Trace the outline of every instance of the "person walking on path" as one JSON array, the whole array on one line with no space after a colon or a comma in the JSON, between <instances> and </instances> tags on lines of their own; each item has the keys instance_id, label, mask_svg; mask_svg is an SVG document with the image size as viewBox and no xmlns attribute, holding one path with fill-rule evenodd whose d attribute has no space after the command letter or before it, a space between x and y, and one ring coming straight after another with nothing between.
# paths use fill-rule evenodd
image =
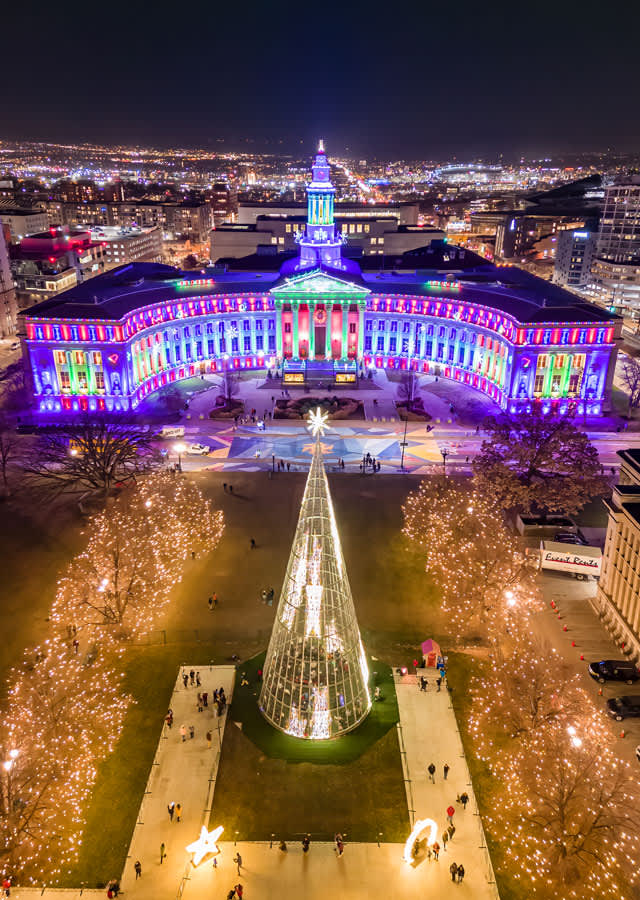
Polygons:
<instances>
[{"instance_id":1,"label":"person walking on path","mask_svg":"<svg viewBox=\"0 0 640 900\"><path fill-rule=\"evenodd\" d=\"M212 732L207 730L206 737L208 748L209 749L210 749L212 745Z\"/></svg>"},{"instance_id":2,"label":"person walking on path","mask_svg":"<svg viewBox=\"0 0 640 900\"><path fill-rule=\"evenodd\" d=\"M450 825L454 824L453 823L453 816L455 812L455 808L453 806L449 806L447 809L447 817L449 821Z\"/></svg>"},{"instance_id":3,"label":"person walking on path","mask_svg":"<svg viewBox=\"0 0 640 900\"><path fill-rule=\"evenodd\" d=\"M243 863L242 858L239 852L237 852L235 857L233 859L237 866L237 874L240 875L241 873L241 868Z\"/></svg>"},{"instance_id":4,"label":"person walking on path","mask_svg":"<svg viewBox=\"0 0 640 900\"><path fill-rule=\"evenodd\" d=\"M440 846L437 842L437 841L432 845L432 849L435 860L438 861Z\"/></svg>"},{"instance_id":5,"label":"person walking on path","mask_svg":"<svg viewBox=\"0 0 640 900\"><path fill-rule=\"evenodd\" d=\"M469 801L469 797L467 793L463 792L460 796L460 801L463 805L463 809L466 809L466 806Z\"/></svg>"},{"instance_id":6,"label":"person walking on path","mask_svg":"<svg viewBox=\"0 0 640 900\"><path fill-rule=\"evenodd\" d=\"M195 682L195 671L192 669L189 674L189 678L191 686L194 686Z\"/></svg>"},{"instance_id":7,"label":"person walking on path","mask_svg":"<svg viewBox=\"0 0 640 900\"><path fill-rule=\"evenodd\" d=\"M430 763L428 767L428 771L429 777L432 783L435 784L435 774L436 768L434 763Z\"/></svg>"},{"instance_id":8,"label":"person walking on path","mask_svg":"<svg viewBox=\"0 0 640 900\"><path fill-rule=\"evenodd\" d=\"M141 863L138 859L134 864L134 868L136 875L136 880L140 877L141 877L142 872L142 868Z\"/></svg>"},{"instance_id":9,"label":"person walking on path","mask_svg":"<svg viewBox=\"0 0 640 900\"><path fill-rule=\"evenodd\" d=\"M170 729L172 728L173 720L173 713L171 709L169 709L165 717L165 722L168 728Z\"/></svg>"},{"instance_id":10,"label":"person walking on path","mask_svg":"<svg viewBox=\"0 0 640 900\"><path fill-rule=\"evenodd\" d=\"M163 841L160 845L160 864L162 864L164 859L167 855L165 851L165 845Z\"/></svg>"},{"instance_id":11,"label":"person walking on path","mask_svg":"<svg viewBox=\"0 0 640 900\"><path fill-rule=\"evenodd\" d=\"M175 807L176 820L178 823L181 821L182 813L182 808L181 803L177 803Z\"/></svg>"},{"instance_id":12,"label":"person walking on path","mask_svg":"<svg viewBox=\"0 0 640 900\"><path fill-rule=\"evenodd\" d=\"M458 883L462 883L465 873L464 867L461 863L457 868Z\"/></svg>"},{"instance_id":13,"label":"person walking on path","mask_svg":"<svg viewBox=\"0 0 640 900\"><path fill-rule=\"evenodd\" d=\"M233 900L233 899L236 895L236 893L235 888L233 888L228 892L227 896L227 900Z\"/></svg>"},{"instance_id":14,"label":"person walking on path","mask_svg":"<svg viewBox=\"0 0 640 900\"><path fill-rule=\"evenodd\" d=\"M443 849L446 853L447 842L449 838L448 834L449 833L445 830L442 835L442 838L441 838L443 846Z\"/></svg>"},{"instance_id":15,"label":"person walking on path","mask_svg":"<svg viewBox=\"0 0 640 900\"><path fill-rule=\"evenodd\" d=\"M243 896L243 885L239 882L235 887L236 896L241 900L242 900Z\"/></svg>"},{"instance_id":16,"label":"person walking on path","mask_svg":"<svg viewBox=\"0 0 640 900\"><path fill-rule=\"evenodd\" d=\"M180 734L182 739L182 743L186 741L186 727L183 723L180 727Z\"/></svg>"},{"instance_id":17,"label":"person walking on path","mask_svg":"<svg viewBox=\"0 0 640 900\"><path fill-rule=\"evenodd\" d=\"M184 688L187 688L188 686L188 677L187 673L183 672L182 675L183 682Z\"/></svg>"},{"instance_id":18,"label":"person walking on path","mask_svg":"<svg viewBox=\"0 0 640 900\"><path fill-rule=\"evenodd\" d=\"M208 601L208 606L210 611L214 610L213 609L213 596L209 596Z\"/></svg>"},{"instance_id":19,"label":"person walking on path","mask_svg":"<svg viewBox=\"0 0 640 900\"><path fill-rule=\"evenodd\" d=\"M426 692L428 684L428 681L426 677L422 676L420 676L420 689L422 692Z\"/></svg>"},{"instance_id":20,"label":"person walking on path","mask_svg":"<svg viewBox=\"0 0 640 900\"><path fill-rule=\"evenodd\" d=\"M200 687L201 685L201 678L200 673L198 670L196 673L196 686Z\"/></svg>"},{"instance_id":21,"label":"person walking on path","mask_svg":"<svg viewBox=\"0 0 640 900\"><path fill-rule=\"evenodd\" d=\"M452 882L455 882L457 874L458 868L457 864L454 862L452 862L449 868L450 869L451 877Z\"/></svg>"},{"instance_id":22,"label":"person walking on path","mask_svg":"<svg viewBox=\"0 0 640 900\"><path fill-rule=\"evenodd\" d=\"M334 839L336 847L335 848L337 853L339 857L343 855L344 849L344 844L343 837L341 833L335 833Z\"/></svg>"},{"instance_id":23,"label":"person walking on path","mask_svg":"<svg viewBox=\"0 0 640 900\"><path fill-rule=\"evenodd\" d=\"M447 830L448 832L450 842L454 836L456 829L455 827L452 823Z\"/></svg>"},{"instance_id":24,"label":"person walking on path","mask_svg":"<svg viewBox=\"0 0 640 900\"><path fill-rule=\"evenodd\" d=\"M256 549L256 542L254 538L250 538L250 549Z\"/></svg>"},{"instance_id":25,"label":"person walking on path","mask_svg":"<svg viewBox=\"0 0 640 900\"><path fill-rule=\"evenodd\" d=\"M175 802L171 801L168 805L167 807L170 820L172 823L175 810Z\"/></svg>"},{"instance_id":26,"label":"person walking on path","mask_svg":"<svg viewBox=\"0 0 640 900\"><path fill-rule=\"evenodd\" d=\"M443 770L444 776L444 780L447 780L448 775L450 768L449 764L444 764Z\"/></svg>"},{"instance_id":27,"label":"person walking on path","mask_svg":"<svg viewBox=\"0 0 640 900\"><path fill-rule=\"evenodd\" d=\"M283 852L287 852L287 845L284 839L281 839L279 845L279 850Z\"/></svg>"},{"instance_id":28,"label":"person walking on path","mask_svg":"<svg viewBox=\"0 0 640 900\"><path fill-rule=\"evenodd\" d=\"M301 843L302 843L302 848L304 853L307 853L309 849L310 845L310 835L306 834Z\"/></svg>"},{"instance_id":29,"label":"person walking on path","mask_svg":"<svg viewBox=\"0 0 640 900\"><path fill-rule=\"evenodd\" d=\"M439 676L436 680L437 690L439 693L441 690L442 678L440 677Z\"/></svg>"}]
</instances>

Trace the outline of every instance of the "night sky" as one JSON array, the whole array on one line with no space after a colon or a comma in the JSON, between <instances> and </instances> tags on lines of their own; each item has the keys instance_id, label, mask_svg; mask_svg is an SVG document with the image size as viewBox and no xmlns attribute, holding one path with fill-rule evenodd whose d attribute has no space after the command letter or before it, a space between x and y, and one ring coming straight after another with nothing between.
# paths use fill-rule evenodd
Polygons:
<instances>
[{"instance_id":1,"label":"night sky","mask_svg":"<svg viewBox=\"0 0 640 900\"><path fill-rule=\"evenodd\" d=\"M640 4L628 2L582 3L559 0L541 3L441 2L303 2L210 0L206 3L93 2L70 5L7 0L0 23L3 87L0 103L0 138L12 140L93 141L109 143L306 152L319 135L336 154L346 151L368 157L440 158L552 153L567 151L640 149Z\"/></svg>"}]
</instances>

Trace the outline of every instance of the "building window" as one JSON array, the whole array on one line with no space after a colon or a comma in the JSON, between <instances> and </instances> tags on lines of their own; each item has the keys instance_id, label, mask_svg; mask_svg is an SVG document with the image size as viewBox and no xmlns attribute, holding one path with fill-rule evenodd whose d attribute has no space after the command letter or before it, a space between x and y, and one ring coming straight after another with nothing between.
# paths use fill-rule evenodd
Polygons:
<instances>
[{"instance_id":1,"label":"building window","mask_svg":"<svg viewBox=\"0 0 640 900\"><path fill-rule=\"evenodd\" d=\"M251 339L250 335L245 335L244 338L244 351L246 352L250 352L251 350Z\"/></svg>"},{"instance_id":2,"label":"building window","mask_svg":"<svg viewBox=\"0 0 640 900\"><path fill-rule=\"evenodd\" d=\"M263 337L260 333L258 336L257 334L255 340L256 346L256 350L263 350Z\"/></svg>"},{"instance_id":3,"label":"building window","mask_svg":"<svg viewBox=\"0 0 640 900\"><path fill-rule=\"evenodd\" d=\"M410 321L404 321L403 324L403 333L406 334L410 333L411 325Z\"/></svg>"},{"instance_id":4,"label":"building window","mask_svg":"<svg viewBox=\"0 0 640 900\"><path fill-rule=\"evenodd\" d=\"M377 340L377 351L380 352L384 352L384 336L380 335Z\"/></svg>"},{"instance_id":5,"label":"building window","mask_svg":"<svg viewBox=\"0 0 640 900\"><path fill-rule=\"evenodd\" d=\"M395 336L391 337L390 336L389 345L389 352L393 354L396 350L396 342L397 340Z\"/></svg>"},{"instance_id":6,"label":"building window","mask_svg":"<svg viewBox=\"0 0 640 900\"><path fill-rule=\"evenodd\" d=\"M259 319L258 318L255 322L255 328L256 332L262 332L263 330L263 320Z\"/></svg>"},{"instance_id":7,"label":"building window","mask_svg":"<svg viewBox=\"0 0 640 900\"><path fill-rule=\"evenodd\" d=\"M249 332L251 327L250 320L243 320L243 328L244 332Z\"/></svg>"},{"instance_id":8,"label":"building window","mask_svg":"<svg viewBox=\"0 0 640 900\"><path fill-rule=\"evenodd\" d=\"M268 339L269 351L271 352L275 352L276 348L276 340L275 335L269 335Z\"/></svg>"},{"instance_id":9,"label":"building window","mask_svg":"<svg viewBox=\"0 0 640 900\"><path fill-rule=\"evenodd\" d=\"M290 334L291 332L291 323L289 322L285 322L284 325L284 333L286 334Z\"/></svg>"},{"instance_id":10,"label":"building window","mask_svg":"<svg viewBox=\"0 0 640 900\"><path fill-rule=\"evenodd\" d=\"M268 329L271 333L271 331L275 331L275 319L269 319L268 322ZM274 347L275 349L275 344Z\"/></svg>"},{"instance_id":11,"label":"building window","mask_svg":"<svg viewBox=\"0 0 640 900\"><path fill-rule=\"evenodd\" d=\"M356 332L356 324L355 322L351 322L350 324L349 322L349 333L351 334L355 334Z\"/></svg>"},{"instance_id":12,"label":"building window","mask_svg":"<svg viewBox=\"0 0 640 900\"><path fill-rule=\"evenodd\" d=\"M384 331L385 327L385 323L384 320L378 320L377 327L378 327L378 331Z\"/></svg>"},{"instance_id":13,"label":"building window","mask_svg":"<svg viewBox=\"0 0 640 900\"><path fill-rule=\"evenodd\" d=\"M391 322L390 329L391 333L396 333L398 329L398 323L395 319Z\"/></svg>"},{"instance_id":14,"label":"building window","mask_svg":"<svg viewBox=\"0 0 640 900\"><path fill-rule=\"evenodd\" d=\"M534 394L541 394L543 389L544 381L544 375L536 375L534 383Z\"/></svg>"},{"instance_id":15,"label":"building window","mask_svg":"<svg viewBox=\"0 0 640 900\"><path fill-rule=\"evenodd\" d=\"M239 350L239 341L237 337L233 338L231 343L232 345L231 349L233 353L237 353Z\"/></svg>"},{"instance_id":16,"label":"building window","mask_svg":"<svg viewBox=\"0 0 640 900\"><path fill-rule=\"evenodd\" d=\"M372 329L372 324L371 320L367 320L365 323L365 330L366 332L370 332Z\"/></svg>"},{"instance_id":17,"label":"building window","mask_svg":"<svg viewBox=\"0 0 640 900\"><path fill-rule=\"evenodd\" d=\"M428 340L425 344L425 355L428 359L432 356L433 350L433 342Z\"/></svg>"},{"instance_id":18,"label":"building window","mask_svg":"<svg viewBox=\"0 0 640 900\"><path fill-rule=\"evenodd\" d=\"M207 343L207 348L208 356L212 357L213 356L215 355L215 343L213 339L209 339Z\"/></svg>"}]
</instances>

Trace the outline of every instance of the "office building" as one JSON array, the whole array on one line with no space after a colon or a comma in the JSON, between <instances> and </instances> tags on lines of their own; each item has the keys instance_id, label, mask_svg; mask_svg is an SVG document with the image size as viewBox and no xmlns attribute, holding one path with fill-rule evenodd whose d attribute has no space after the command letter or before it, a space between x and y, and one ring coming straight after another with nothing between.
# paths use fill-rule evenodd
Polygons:
<instances>
[{"instance_id":1,"label":"office building","mask_svg":"<svg viewBox=\"0 0 640 900\"><path fill-rule=\"evenodd\" d=\"M602 572L599 581L596 599L597 608L615 640L622 649L636 659L640 659L640 450L634 448L617 452L621 460L620 481L614 488L611 499L606 503L609 513Z\"/></svg>"},{"instance_id":2,"label":"office building","mask_svg":"<svg viewBox=\"0 0 640 900\"><path fill-rule=\"evenodd\" d=\"M10 265L8 248L4 228L0 226L0 337L6 338L14 335L16 330L17 300Z\"/></svg>"},{"instance_id":3,"label":"office building","mask_svg":"<svg viewBox=\"0 0 640 900\"><path fill-rule=\"evenodd\" d=\"M558 232L556 243L553 282L564 287L580 290L586 288L590 280L591 267L593 260L597 239L596 233L578 229Z\"/></svg>"},{"instance_id":4,"label":"office building","mask_svg":"<svg viewBox=\"0 0 640 900\"><path fill-rule=\"evenodd\" d=\"M17 243L27 236L44 231L48 228L48 218L46 212L40 209L29 209L17 207L0 207L0 223L8 228L10 243Z\"/></svg>"},{"instance_id":5,"label":"office building","mask_svg":"<svg viewBox=\"0 0 640 900\"><path fill-rule=\"evenodd\" d=\"M162 257L162 233L159 227L148 228L101 226L90 230L92 240L102 245L104 249L104 267L105 271L115 267L138 261L159 262Z\"/></svg>"},{"instance_id":6,"label":"office building","mask_svg":"<svg viewBox=\"0 0 640 900\"><path fill-rule=\"evenodd\" d=\"M594 300L617 314L636 320L640 318L640 176L606 187L603 209L599 227L596 254L592 267L592 275L587 292Z\"/></svg>"}]
</instances>

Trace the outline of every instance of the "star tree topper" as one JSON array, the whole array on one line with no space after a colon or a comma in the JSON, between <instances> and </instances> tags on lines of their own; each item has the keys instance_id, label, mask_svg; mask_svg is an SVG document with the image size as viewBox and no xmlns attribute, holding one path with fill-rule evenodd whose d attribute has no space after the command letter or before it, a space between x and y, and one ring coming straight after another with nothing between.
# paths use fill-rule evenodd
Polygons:
<instances>
[{"instance_id":1,"label":"star tree topper","mask_svg":"<svg viewBox=\"0 0 640 900\"><path fill-rule=\"evenodd\" d=\"M328 412L324 411L319 407L314 410L310 410L308 415L307 424L308 429L314 437L319 438L324 436L324 432L329 430L328 418L329 418Z\"/></svg>"},{"instance_id":2,"label":"star tree topper","mask_svg":"<svg viewBox=\"0 0 640 900\"><path fill-rule=\"evenodd\" d=\"M217 841L224 830L223 826L219 826L209 833L206 827L202 826L200 836L197 840L186 846L186 850L194 855L192 862L194 866L198 866L205 856L210 855L214 855L220 852L217 845Z\"/></svg>"}]
</instances>

